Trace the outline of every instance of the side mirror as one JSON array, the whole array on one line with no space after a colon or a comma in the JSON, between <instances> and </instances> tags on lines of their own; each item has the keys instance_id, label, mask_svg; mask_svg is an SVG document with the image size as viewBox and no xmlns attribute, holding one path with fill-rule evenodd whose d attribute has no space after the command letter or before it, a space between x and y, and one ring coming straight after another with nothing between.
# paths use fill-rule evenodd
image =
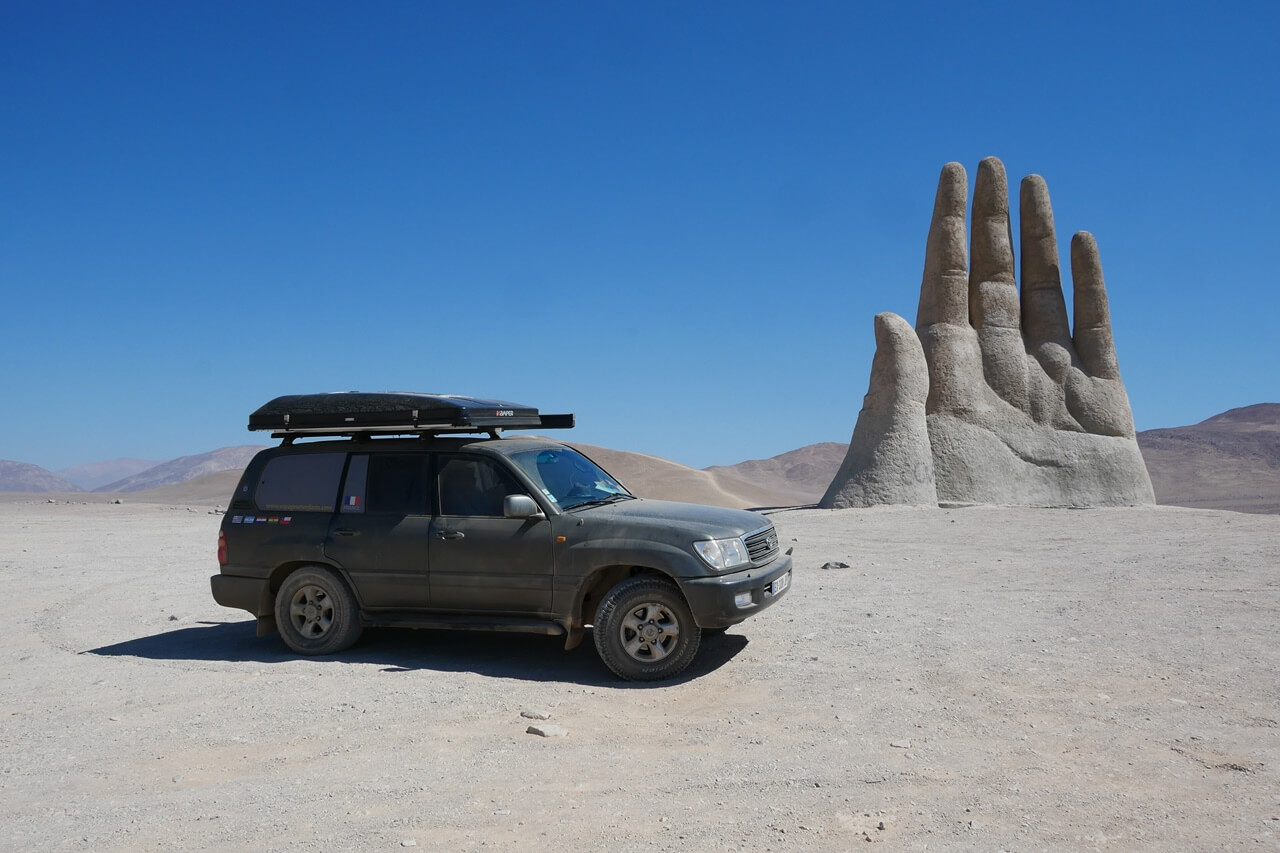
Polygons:
<instances>
[{"instance_id":1,"label":"side mirror","mask_svg":"<svg viewBox=\"0 0 1280 853\"><path fill-rule=\"evenodd\" d=\"M525 519L542 518L546 517L536 502L527 495L517 494L519 495L508 495L504 498L503 513L505 518Z\"/></svg>"}]
</instances>

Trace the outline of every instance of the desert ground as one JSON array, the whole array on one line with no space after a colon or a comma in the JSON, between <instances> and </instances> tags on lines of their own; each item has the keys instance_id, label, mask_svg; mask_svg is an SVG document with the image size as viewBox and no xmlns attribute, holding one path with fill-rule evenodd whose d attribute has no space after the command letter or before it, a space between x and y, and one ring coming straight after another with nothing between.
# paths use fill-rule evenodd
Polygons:
<instances>
[{"instance_id":1,"label":"desert ground","mask_svg":"<svg viewBox=\"0 0 1280 853\"><path fill-rule=\"evenodd\" d=\"M876 842L896 850L1276 850L1280 837L1280 517L1164 507L1120 510L949 509L791 510L771 515L796 560L794 589L777 606L706 642L691 670L674 682L640 686L613 681L589 643L567 654L555 638L382 630L335 659L295 659L275 637L257 638L247 613L219 608L208 594L219 518L208 505L80 502L21 495L0 501L0 566L10 616L0 627L4 691L0 703L0 850L171 850L850 850ZM565 735L529 734L525 712L543 712Z\"/></svg>"}]
</instances>

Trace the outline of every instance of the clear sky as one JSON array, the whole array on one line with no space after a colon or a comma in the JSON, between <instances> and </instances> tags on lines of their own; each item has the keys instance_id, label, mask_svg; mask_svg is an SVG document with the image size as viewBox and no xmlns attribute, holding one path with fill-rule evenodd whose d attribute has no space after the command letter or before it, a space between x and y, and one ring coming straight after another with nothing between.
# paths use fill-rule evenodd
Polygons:
<instances>
[{"instance_id":1,"label":"clear sky","mask_svg":"<svg viewBox=\"0 0 1280 853\"><path fill-rule=\"evenodd\" d=\"M1092 230L1101 248L1122 370L1139 429L1189 424L1231 407L1280 400L1277 261L1280 187L1280 6L1274 3L618 2L1 2L0 7L0 457L55 469L118 456L161 460L266 439L246 431L247 413L275 395L333 390L410 390L490 396L579 415L572 439L706 466L771 456L818 441L848 441L868 383L875 313L890 309L914 321L932 200L942 164L1002 157L1011 180L1042 173L1052 194L1064 265L1071 232Z\"/></svg>"}]
</instances>

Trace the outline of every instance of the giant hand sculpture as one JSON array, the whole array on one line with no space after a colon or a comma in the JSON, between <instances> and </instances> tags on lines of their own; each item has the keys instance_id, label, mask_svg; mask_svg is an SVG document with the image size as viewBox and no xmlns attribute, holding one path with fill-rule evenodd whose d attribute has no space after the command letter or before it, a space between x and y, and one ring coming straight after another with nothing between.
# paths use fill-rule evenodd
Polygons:
<instances>
[{"instance_id":1,"label":"giant hand sculpture","mask_svg":"<svg viewBox=\"0 0 1280 853\"><path fill-rule=\"evenodd\" d=\"M1129 401L1120 378L1098 250L1090 233L1076 233L1071 246L1075 330L1070 329L1059 273L1056 238L1047 187L1039 175L1025 178L1020 191L1021 293L1016 285L1006 177L1001 161L987 157L979 166L973 201L971 260L965 261L967 177L960 164L949 163L942 169L929 235L915 331L896 314L876 316L877 349L870 384L847 457L820 504L826 507L945 502L1053 506L1154 504L1153 489L1136 441Z\"/></svg>"}]
</instances>

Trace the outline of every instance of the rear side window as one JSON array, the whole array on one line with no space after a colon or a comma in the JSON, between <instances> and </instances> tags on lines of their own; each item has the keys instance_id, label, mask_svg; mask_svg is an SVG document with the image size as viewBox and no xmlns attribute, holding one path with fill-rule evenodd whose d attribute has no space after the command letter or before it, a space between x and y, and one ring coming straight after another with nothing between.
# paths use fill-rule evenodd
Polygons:
<instances>
[{"instance_id":1,"label":"rear side window","mask_svg":"<svg viewBox=\"0 0 1280 853\"><path fill-rule=\"evenodd\" d=\"M346 453L314 453L280 456L271 459L265 467L256 489L255 501L258 509L272 511L332 511L335 504L339 481L345 460Z\"/></svg>"},{"instance_id":2,"label":"rear side window","mask_svg":"<svg viewBox=\"0 0 1280 853\"><path fill-rule=\"evenodd\" d=\"M378 453L353 455L348 471L340 508L341 513L380 513L400 515L424 515L428 513L428 494L429 456L425 454Z\"/></svg>"}]
</instances>

